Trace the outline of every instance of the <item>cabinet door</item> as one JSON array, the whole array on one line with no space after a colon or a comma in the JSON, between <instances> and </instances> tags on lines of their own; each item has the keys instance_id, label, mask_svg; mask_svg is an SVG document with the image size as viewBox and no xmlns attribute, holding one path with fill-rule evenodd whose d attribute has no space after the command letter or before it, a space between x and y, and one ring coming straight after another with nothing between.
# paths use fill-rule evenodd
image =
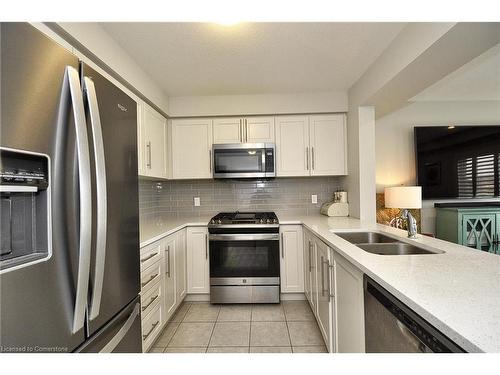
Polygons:
<instances>
[{"instance_id":1,"label":"cabinet door","mask_svg":"<svg viewBox=\"0 0 500 375\"><path fill-rule=\"evenodd\" d=\"M232 143L238 143L243 142L243 120L240 118L227 117L229 118L218 118L213 120L213 144Z\"/></svg>"},{"instance_id":2,"label":"cabinet door","mask_svg":"<svg viewBox=\"0 0 500 375\"><path fill-rule=\"evenodd\" d=\"M142 175L150 177L163 178L167 178L167 123L166 119L153 109L144 103L139 104L139 137L139 170Z\"/></svg>"},{"instance_id":3,"label":"cabinet door","mask_svg":"<svg viewBox=\"0 0 500 375\"><path fill-rule=\"evenodd\" d=\"M184 229L176 233L175 260L175 265L176 295L177 299L176 304L179 305L185 297L187 288L186 287L187 280L186 279L186 232Z\"/></svg>"},{"instance_id":4,"label":"cabinet door","mask_svg":"<svg viewBox=\"0 0 500 375\"><path fill-rule=\"evenodd\" d=\"M330 305L331 299L330 280L329 265L330 267L329 250L326 244L319 240L316 240L316 247L317 251L316 256L316 268L318 289L317 318L318 325L328 348L330 348L330 336L331 328L330 315L331 309Z\"/></svg>"},{"instance_id":5,"label":"cabinet door","mask_svg":"<svg viewBox=\"0 0 500 375\"><path fill-rule=\"evenodd\" d=\"M212 119L183 119L181 120L172 120L170 128L171 134L171 150L172 178L179 179L212 178Z\"/></svg>"},{"instance_id":6,"label":"cabinet door","mask_svg":"<svg viewBox=\"0 0 500 375\"><path fill-rule=\"evenodd\" d=\"M473 214L462 214L462 245L488 252L496 252L495 234L497 229L496 216L495 214L482 213L477 213Z\"/></svg>"},{"instance_id":7,"label":"cabinet door","mask_svg":"<svg viewBox=\"0 0 500 375\"><path fill-rule=\"evenodd\" d=\"M274 117L249 117L244 119L245 126L243 134L244 142L251 143L274 143L275 137L275 124Z\"/></svg>"},{"instance_id":8,"label":"cabinet door","mask_svg":"<svg viewBox=\"0 0 500 375\"><path fill-rule=\"evenodd\" d=\"M313 245L312 244L311 235L309 231L305 230L303 235L304 239L303 250L305 251L303 252L304 276L304 291L306 298L309 302L311 304L312 295L311 288L312 287L311 282L312 278L311 274L312 266L311 268L312 249Z\"/></svg>"},{"instance_id":9,"label":"cabinet door","mask_svg":"<svg viewBox=\"0 0 500 375\"><path fill-rule=\"evenodd\" d=\"M317 317L318 295L318 282L317 275L318 271L317 266L317 241L316 237L312 236L311 239L311 262L310 266L311 272L310 270L311 278L311 308L315 316Z\"/></svg>"},{"instance_id":10,"label":"cabinet door","mask_svg":"<svg viewBox=\"0 0 500 375\"><path fill-rule=\"evenodd\" d=\"M281 292L284 293L304 293L303 243L302 226L300 225L284 225L280 227L281 236L280 240L281 242L280 270Z\"/></svg>"},{"instance_id":11,"label":"cabinet door","mask_svg":"<svg viewBox=\"0 0 500 375\"><path fill-rule=\"evenodd\" d=\"M310 128L311 166L311 175L319 176L324 175L343 175L347 174L346 159L346 126L345 115L341 114L333 115L318 115L310 116Z\"/></svg>"},{"instance_id":12,"label":"cabinet door","mask_svg":"<svg viewBox=\"0 0 500 375\"><path fill-rule=\"evenodd\" d=\"M335 311L337 340L337 352L346 353L351 353L355 352L360 353L365 352L364 325L363 275L362 272L353 266L347 261L336 253L334 253L335 270L334 274L335 278Z\"/></svg>"},{"instance_id":13,"label":"cabinet door","mask_svg":"<svg viewBox=\"0 0 500 375\"><path fill-rule=\"evenodd\" d=\"M208 232L206 227L192 227L187 229L187 285L188 293L195 294L210 293L209 282L209 270L208 247Z\"/></svg>"},{"instance_id":14,"label":"cabinet door","mask_svg":"<svg viewBox=\"0 0 500 375\"><path fill-rule=\"evenodd\" d=\"M309 133L309 121L307 116L276 116L276 170L277 176L306 176L310 175L310 160Z\"/></svg>"},{"instance_id":15,"label":"cabinet door","mask_svg":"<svg viewBox=\"0 0 500 375\"><path fill-rule=\"evenodd\" d=\"M176 297L175 268L175 251L176 245L175 236L173 235L167 238L164 243L164 260L165 264L164 269L164 286L164 304L165 320L168 320L175 310L176 306Z\"/></svg>"}]
</instances>

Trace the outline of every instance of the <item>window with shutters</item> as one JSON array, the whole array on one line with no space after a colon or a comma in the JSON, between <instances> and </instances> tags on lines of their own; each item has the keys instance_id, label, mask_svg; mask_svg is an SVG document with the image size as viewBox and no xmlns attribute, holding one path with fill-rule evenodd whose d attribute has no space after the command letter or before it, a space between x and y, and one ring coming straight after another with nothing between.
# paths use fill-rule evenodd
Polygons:
<instances>
[{"instance_id":1,"label":"window with shutters","mask_svg":"<svg viewBox=\"0 0 500 375\"><path fill-rule=\"evenodd\" d=\"M467 158L459 161L457 167L458 169L458 193L459 197L467 198L471 198L474 196L473 183L473 158Z\"/></svg>"},{"instance_id":2,"label":"window with shutters","mask_svg":"<svg viewBox=\"0 0 500 375\"><path fill-rule=\"evenodd\" d=\"M500 180L499 176L500 164L500 154L488 154L462 159L457 162L458 188L458 196L461 198L484 197L491 197L500 195Z\"/></svg>"}]
</instances>

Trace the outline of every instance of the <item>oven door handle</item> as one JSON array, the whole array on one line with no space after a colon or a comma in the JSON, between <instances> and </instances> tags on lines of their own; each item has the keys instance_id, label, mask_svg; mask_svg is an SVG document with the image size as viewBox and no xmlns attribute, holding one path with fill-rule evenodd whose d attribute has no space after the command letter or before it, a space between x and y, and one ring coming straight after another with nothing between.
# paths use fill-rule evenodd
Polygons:
<instances>
[{"instance_id":1,"label":"oven door handle","mask_svg":"<svg viewBox=\"0 0 500 375\"><path fill-rule=\"evenodd\" d=\"M264 234L209 234L209 241L260 241L264 240L279 241L279 233L273 233L269 234Z\"/></svg>"}]
</instances>

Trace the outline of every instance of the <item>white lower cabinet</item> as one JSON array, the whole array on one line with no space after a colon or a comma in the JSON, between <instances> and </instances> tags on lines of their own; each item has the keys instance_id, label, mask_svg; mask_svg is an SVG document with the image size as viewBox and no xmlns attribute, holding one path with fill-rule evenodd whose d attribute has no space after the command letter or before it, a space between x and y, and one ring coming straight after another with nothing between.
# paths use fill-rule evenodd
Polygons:
<instances>
[{"instance_id":1,"label":"white lower cabinet","mask_svg":"<svg viewBox=\"0 0 500 375\"><path fill-rule=\"evenodd\" d=\"M304 293L304 277L303 254L303 233L301 225L281 225L280 228L280 273L281 293Z\"/></svg>"},{"instance_id":2,"label":"white lower cabinet","mask_svg":"<svg viewBox=\"0 0 500 375\"><path fill-rule=\"evenodd\" d=\"M315 244L314 237L310 231L304 230L304 259L305 269L304 267L305 293L306 298L309 302L312 310L316 316L317 308L317 292L316 267L316 248Z\"/></svg>"},{"instance_id":3,"label":"white lower cabinet","mask_svg":"<svg viewBox=\"0 0 500 375\"><path fill-rule=\"evenodd\" d=\"M176 271L175 275L176 289L176 297L178 301L182 300L185 298L187 290L186 265L186 229L182 229L176 233L175 244L176 242L175 251L175 267Z\"/></svg>"},{"instance_id":4,"label":"white lower cabinet","mask_svg":"<svg viewBox=\"0 0 500 375\"><path fill-rule=\"evenodd\" d=\"M335 280L335 309L337 344L337 352L346 353L361 353L365 352L364 324L364 307L363 284L363 273L342 257L333 251L333 256L335 264L335 270L334 274Z\"/></svg>"},{"instance_id":5,"label":"white lower cabinet","mask_svg":"<svg viewBox=\"0 0 500 375\"><path fill-rule=\"evenodd\" d=\"M209 275L208 233L207 226L203 227L191 227L187 228L186 238L187 246L187 293L194 294L206 294L210 292Z\"/></svg>"},{"instance_id":6,"label":"white lower cabinet","mask_svg":"<svg viewBox=\"0 0 500 375\"><path fill-rule=\"evenodd\" d=\"M304 228L304 249L303 247L305 280L304 289L305 295L315 316L329 352L364 352L364 314L363 291L363 273L338 254L336 250L330 247L308 230Z\"/></svg>"},{"instance_id":7,"label":"white lower cabinet","mask_svg":"<svg viewBox=\"0 0 500 375\"><path fill-rule=\"evenodd\" d=\"M141 325L142 327L142 344L143 352L146 352L151 346L162 330L162 311L161 305L158 305L151 313L142 317Z\"/></svg>"},{"instance_id":8,"label":"white lower cabinet","mask_svg":"<svg viewBox=\"0 0 500 375\"><path fill-rule=\"evenodd\" d=\"M185 230L181 230L140 249L141 277L141 311L142 329L143 351L146 352L154 342L168 321L182 302L186 294L186 251Z\"/></svg>"},{"instance_id":9,"label":"white lower cabinet","mask_svg":"<svg viewBox=\"0 0 500 375\"><path fill-rule=\"evenodd\" d=\"M164 288L165 291L164 296L164 304L165 308L164 310L165 320L168 320L173 314L176 308L176 304L177 300L176 295L176 282L175 277L176 273L175 260L176 244L175 235L173 235L168 237L165 241L163 245L164 257Z\"/></svg>"},{"instance_id":10,"label":"white lower cabinet","mask_svg":"<svg viewBox=\"0 0 500 375\"><path fill-rule=\"evenodd\" d=\"M316 240L316 275L318 288L317 311L317 319L318 325L325 341L326 345L330 352L334 351L332 328L332 309L331 307L334 301L332 289L332 284L330 278L331 273L330 272L330 251L327 245L323 242L319 240Z\"/></svg>"}]
</instances>

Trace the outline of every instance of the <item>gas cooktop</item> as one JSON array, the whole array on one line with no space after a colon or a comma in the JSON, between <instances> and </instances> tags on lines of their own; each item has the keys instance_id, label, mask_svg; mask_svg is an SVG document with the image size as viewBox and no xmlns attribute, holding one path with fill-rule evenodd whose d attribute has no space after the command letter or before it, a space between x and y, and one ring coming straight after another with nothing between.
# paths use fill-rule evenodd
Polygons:
<instances>
[{"instance_id":1,"label":"gas cooktop","mask_svg":"<svg viewBox=\"0 0 500 375\"><path fill-rule=\"evenodd\" d=\"M220 213L213 217L210 221L209 225L275 225L279 224L278 218L274 212L241 212L237 211L235 212L226 212Z\"/></svg>"}]
</instances>

